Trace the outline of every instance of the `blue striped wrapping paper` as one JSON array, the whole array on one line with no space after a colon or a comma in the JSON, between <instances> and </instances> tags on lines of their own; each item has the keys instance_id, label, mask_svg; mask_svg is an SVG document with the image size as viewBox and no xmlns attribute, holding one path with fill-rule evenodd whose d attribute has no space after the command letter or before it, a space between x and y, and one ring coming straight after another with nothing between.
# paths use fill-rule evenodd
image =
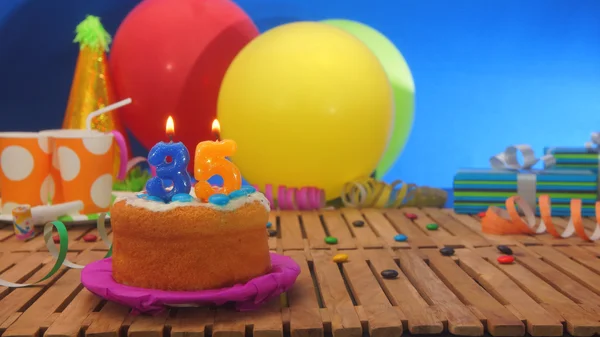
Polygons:
<instances>
[{"instance_id":1,"label":"blue striped wrapping paper","mask_svg":"<svg viewBox=\"0 0 600 337\"><path fill-rule=\"evenodd\" d=\"M539 216L539 209L537 205L537 197L543 194L549 195L552 202L552 216L570 216L569 201L574 198L582 200L583 207L582 211L584 216L593 216L598 187L598 178L595 172L583 170L567 170L563 169L557 170L553 169L549 170L525 171L486 169L467 169L458 171L454 178L453 192L454 196L454 211L461 214L476 214L487 210L490 205L505 208L505 199L518 194L520 177L524 175L535 176L535 181L530 182L534 190L529 192L532 197L535 192L536 211Z\"/></svg>"},{"instance_id":2,"label":"blue striped wrapping paper","mask_svg":"<svg viewBox=\"0 0 600 337\"><path fill-rule=\"evenodd\" d=\"M552 168L560 170L582 170L591 171L597 173L598 171L600 159L600 152L598 148L574 147L548 147L544 149L544 153L552 155L555 159L556 163Z\"/></svg>"}]
</instances>

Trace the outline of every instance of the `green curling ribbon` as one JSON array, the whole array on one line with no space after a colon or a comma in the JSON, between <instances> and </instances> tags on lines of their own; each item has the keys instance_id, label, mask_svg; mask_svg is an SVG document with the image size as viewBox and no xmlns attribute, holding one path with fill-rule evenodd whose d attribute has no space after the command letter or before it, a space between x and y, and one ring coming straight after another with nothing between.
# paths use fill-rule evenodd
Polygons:
<instances>
[{"instance_id":1,"label":"green curling ribbon","mask_svg":"<svg viewBox=\"0 0 600 337\"><path fill-rule=\"evenodd\" d=\"M72 262L67 259L68 245L68 236L67 229L63 222L59 221L54 221L44 224L43 235L44 241L50 254L55 260L55 262L51 270L42 278L32 283L15 283L0 279L0 286L11 288L21 288L35 285L44 281L53 276L63 265L70 268L77 269L81 269L85 267L84 265L80 265ZM112 243L108 237L105 225L105 220L108 213L101 213L97 220L97 228L99 235L104 243L109 249L104 258L110 257L112 254ZM56 229L59 237L59 243L57 248L52 237L53 229Z\"/></svg>"}]
</instances>

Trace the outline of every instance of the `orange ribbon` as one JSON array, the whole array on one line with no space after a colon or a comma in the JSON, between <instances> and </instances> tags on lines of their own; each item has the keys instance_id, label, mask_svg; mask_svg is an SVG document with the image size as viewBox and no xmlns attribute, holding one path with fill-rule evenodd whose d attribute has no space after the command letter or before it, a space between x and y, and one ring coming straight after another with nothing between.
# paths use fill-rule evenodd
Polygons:
<instances>
[{"instance_id":1,"label":"orange ribbon","mask_svg":"<svg viewBox=\"0 0 600 337\"><path fill-rule=\"evenodd\" d=\"M482 221L482 230L484 233L500 235L521 234L535 234L548 233L557 238L567 238L575 234L585 241L595 241L600 239L600 201L595 203L596 227L592 234L588 235L583 225L582 208L582 200L573 198L570 202L570 212L571 216L567 226L562 233L559 233L552 221L551 200L548 195L541 195L538 200L541 220L538 222L535 216L535 212L524 199L518 196L512 196L506 200L506 210L493 206L489 207ZM524 218L523 220L516 207L523 213Z\"/></svg>"}]
</instances>

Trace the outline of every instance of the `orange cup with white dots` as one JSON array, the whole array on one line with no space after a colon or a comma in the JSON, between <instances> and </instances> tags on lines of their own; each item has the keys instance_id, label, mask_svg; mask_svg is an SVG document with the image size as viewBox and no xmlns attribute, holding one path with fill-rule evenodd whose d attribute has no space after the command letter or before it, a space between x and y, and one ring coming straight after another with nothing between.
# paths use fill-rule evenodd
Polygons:
<instances>
[{"instance_id":1,"label":"orange cup with white dots","mask_svg":"<svg viewBox=\"0 0 600 337\"><path fill-rule=\"evenodd\" d=\"M112 201L113 173L116 147L120 149L120 166L118 178L124 179L126 172L127 158L128 154L124 138L119 132L105 133L92 130L61 130L57 132L48 132L53 148L52 163L57 165L60 176L60 186L63 202L80 201L84 204L82 214L92 214L108 211Z\"/></svg>"},{"instance_id":2,"label":"orange cup with white dots","mask_svg":"<svg viewBox=\"0 0 600 337\"><path fill-rule=\"evenodd\" d=\"M2 187L1 196L2 207L1 214L12 214L12 210L19 205L25 205L35 206L47 204L51 191L51 178L49 173L50 159L50 149L46 138L42 137L36 132L1 132L0 137L0 183Z\"/></svg>"}]
</instances>

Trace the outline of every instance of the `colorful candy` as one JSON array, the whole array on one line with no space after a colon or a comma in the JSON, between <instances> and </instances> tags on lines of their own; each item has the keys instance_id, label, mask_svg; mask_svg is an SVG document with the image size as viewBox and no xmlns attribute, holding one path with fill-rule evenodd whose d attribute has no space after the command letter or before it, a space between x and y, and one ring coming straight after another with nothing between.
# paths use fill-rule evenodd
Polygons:
<instances>
[{"instance_id":1,"label":"colorful candy","mask_svg":"<svg viewBox=\"0 0 600 337\"><path fill-rule=\"evenodd\" d=\"M349 258L347 254L335 254L337 255L333 256L333 262L338 263L343 263L347 261L348 259Z\"/></svg>"},{"instance_id":2,"label":"colorful candy","mask_svg":"<svg viewBox=\"0 0 600 337\"><path fill-rule=\"evenodd\" d=\"M212 194L214 195L210 195L208 198L209 203L220 206L224 206L228 204L230 200L228 196L224 194Z\"/></svg>"},{"instance_id":3,"label":"colorful candy","mask_svg":"<svg viewBox=\"0 0 600 337\"><path fill-rule=\"evenodd\" d=\"M416 214L412 213L405 213L405 217L409 219L410 220L415 220L419 217Z\"/></svg>"},{"instance_id":4,"label":"colorful candy","mask_svg":"<svg viewBox=\"0 0 600 337\"><path fill-rule=\"evenodd\" d=\"M438 229L440 227L435 223L429 223L431 224L427 224L426 227L427 230L434 231Z\"/></svg>"},{"instance_id":5,"label":"colorful candy","mask_svg":"<svg viewBox=\"0 0 600 337\"><path fill-rule=\"evenodd\" d=\"M381 276L386 279L396 279L399 275L398 271L389 269L388 270L384 270L381 272Z\"/></svg>"},{"instance_id":6,"label":"colorful candy","mask_svg":"<svg viewBox=\"0 0 600 337\"><path fill-rule=\"evenodd\" d=\"M327 236L325 239L325 243L330 244L336 244L338 243L338 239L334 237L330 236Z\"/></svg>"},{"instance_id":7,"label":"colorful candy","mask_svg":"<svg viewBox=\"0 0 600 337\"><path fill-rule=\"evenodd\" d=\"M454 255L455 251L453 248L449 247L444 247L439 250L441 254L441 255L446 256L450 256Z\"/></svg>"},{"instance_id":8,"label":"colorful candy","mask_svg":"<svg viewBox=\"0 0 600 337\"><path fill-rule=\"evenodd\" d=\"M506 255L513 255L513 253L512 249L505 245L498 245L497 248L500 252Z\"/></svg>"},{"instance_id":9,"label":"colorful candy","mask_svg":"<svg viewBox=\"0 0 600 337\"><path fill-rule=\"evenodd\" d=\"M96 242L97 240L97 236L95 234L91 234L91 233L83 236L83 240L86 242Z\"/></svg>"},{"instance_id":10,"label":"colorful candy","mask_svg":"<svg viewBox=\"0 0 600 337\"><path fill-rule=\"evenodd\" d=\"M407 236L403 234L398 234L394 236L394 240L398 242L403 242L407 241Z\"/></svg>"},{"instance_id":11,"label":"colorful candy","mask_svg":"<svg viewBox=\"0 0 600 337\"><path fill-rule=\"evenodd\" d=\"M501 264L512 264L514 261L515 260L513 256L507 255L502 255L497 258L497 261Z\"/></svg>"},{"instance_id":12,"label":"colorful candy","mask_svg":"<svg viewBox=\"0 0 600 337\"><path fill-rule=\"evenodd\" d=\"M352 224L355 227L363 227L364 225L364 221L360 220L355 220L357 221L353 221Z\"/></svg>"},{"instance_id":13,"label":"colorful candy","mask_svg":"<svg viewBox=\"0 0 600 337\"><path fill-rule=\"evenodd\" d=\"M192 202L194 198L189 194L186 194L181 193L174 195L171 200L173 202Z\"/></svg>"}]
</instances>

